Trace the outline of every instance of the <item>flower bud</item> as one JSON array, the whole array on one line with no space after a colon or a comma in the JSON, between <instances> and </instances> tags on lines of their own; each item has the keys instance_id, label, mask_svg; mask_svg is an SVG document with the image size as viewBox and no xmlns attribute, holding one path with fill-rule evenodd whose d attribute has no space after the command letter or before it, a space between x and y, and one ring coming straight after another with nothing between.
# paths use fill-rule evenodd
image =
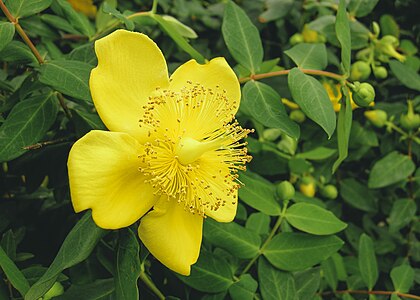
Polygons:
<instances>
[{"instance_id":1,"label":"flower bud","mask_svg":"<svg viewBox=\"0 0 420 300\"><path fill-rule=\"evenodd\" d=\"M292 120L298 123L303 123L306 119L306 115L302 112L304 111L298 110L295 110L291 111L289 116L291 120Z\"/></svg>"},{"instance_id":2,"label":"flower bud","mask_svg":"<svg viewBox=\"0 0 420 300\"><path fill-rule=\"evenodd\" d=\"M373 110L369 111L365 111L364 114L367 119L375 126L379 128L381 128L386 125L387 119L387 114L385 111L381 110Z\"/></svg>"},{"instance_id":3,"label":"flower bud","mask_svg":"<svg viewBox=\"0 0 420 300\"><path fill-rule=\"evenodd\" d=\"M405 61L406 57L398 52L396 51L396 47L400 46L399 45L399 40L395 37L391 35L386 35L380 40L376 43L376 49L379 53L378 58L385 62L388 60L387 57L392 57L402 62Z\"/></svg>"},{"instance_id":4,"label":"flower bud","mask_svg":"<svg viewBox=\"0 0 420 300\"><path fill-rule=\"evenodd\" d=\"M338 195L338 191L336 187L335 186L330 184L323 187L320 192L321 192L321 195L328 199L332 199L330 200L336 199Z\"/></svg>"},{"instance_id":5,"label":"flower bud","mask_svg":"<svg viewBox=\"0 0 420 300\"><path fill-rule=\"evenodd\" d=\"M297 140L284 134L283 133L281 141L277 144L277 148L282 151L289 154L294 155L296 151L297 147Z\"/></svg>"},{"instance_id":6,"label":"flower bud","mask_svg":"<svg viewBox=\"0 0 420 300\"><path fill-rule=\"evenodd\" d=\"M295 194L295 189L293 185L288 181L282 181L282 182L278 184L276 188L276 192L278 197L281 201L289 200L293 198Z\"/></svg>"},{"instance_id":7,"label":"flower bud","mask_svg":"<svg viewBox=\"0 0 420 300\"><path fill-rule=\"evenodd\" d=\"M371 73L371 69L369 65L369 64L364 61L357 61L351 66L350 79L354 81L359 80L365 80L369 77Z\"/></svg>"},{"instance_id":8,"label":"flower bud","mask_svg":"<svg viewBox=\"0 0 420 300\"><path fill-rule=\"evenodd\" d=\"M269 129L265 129L263 133L263 139L269 141L274 141L279 138L282 133L282 132L280 129L276 128L267 128Z\"/></svg>"},{"instance_id":9,"label":"flower bud","mask_svg":"<svg viewBox=\"0 0 420 300\"><path fill-rule=\"evenodd\" d=\"M301 179L301 182L299 186L299 189L301 193L308 197L314 197L314 196L316 192L316 187L315 182L313 178L309 176L306 176Z\"/></svg>"},{"instance_id":10,"label":"flower bud","mask_svg":"<svg viewBox=\"0 0 420 300\"><path fill-rule=\"evenodd\" d=\"M372 25L372 30L375 36L378 37L380 33L380 27L378 23L377 22L373 22Z\"/></svg>"},{"instance_id":11,"label":"flower bud","mask_svg":"<svg viewBox=\"0 0 420 300\"><path fill-rule=\"evenodd\" d=\"M54 284L42 298L44 300L49 300L53 298L63 294L64 293L64 289L61 283L59 282L55 282Z\"/></svg>"},{"instance_id":12,"label":"flower bud","mask_svg":"<svg viewBox=\"0 0 420 300\"><path fill-rule=\"evenodd\" d=\"M319 42L319 35L317 31L311 29L306 25L305 25L302 32L302 35L304 42L309 43L315 43Z\"/></svg>"},{"instance_id":13,"label":"flower bud","mask_svg":"<svg viewBox=\"0 0 420 300\"><path fill-rule=\"evenodd\" d=\"M413 105L411 100L407 101L408 106L408 110L407 114L402 114L400 118L400 123L402 127L408 130L410 130L417 129L420 125L420 115L415 113L414 110Z\"/></svg>"},{"instance_id":14,"label":"flower bud","mask_svg":"<svg viewBox=\"0 0 420 300\"><path fill-rule=\"evenodd\" d=\"M378 67L373 68L373 72L374 76L378 79L383 79L387 78L388 74L387 70L386 68L382 66L378 66Z\"/></svg>"},{"instance_id":15,"label":"flower bud","mask_svg":"<svg viewBox=\"0 0 420 300\"><path fill-rule=\"evenodd\" d=\"M291 45L295 45L301 43L305 42L304 41L302 34L298 33L297 33L293 35L292 35L289 41Z\"/></svg>"},{"instance_id":16,"label":"flower bud","mask_svg":"<svg viewBox=\"0 0 420 300\"><path fill-rule=\"evenodd\" d=\"M375 97L375 91L371 84L365 82L363 83L355 82L354 84L352 98L353 96L353 100L358 106L362 107L366 107L370 105L369 104L373 102Z\"/></svg>"}]
</instances>

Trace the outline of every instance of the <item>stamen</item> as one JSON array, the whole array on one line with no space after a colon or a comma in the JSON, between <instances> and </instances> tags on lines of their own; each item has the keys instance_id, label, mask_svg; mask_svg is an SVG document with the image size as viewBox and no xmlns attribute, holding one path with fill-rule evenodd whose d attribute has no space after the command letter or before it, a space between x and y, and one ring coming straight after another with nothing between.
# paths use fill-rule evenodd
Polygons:
<instances>
[{"instance_id":1,"label":"stamen","mask_svg":"<svg viewBox=\"0 0 420 300\"><path fill-rule=\"evenodd\" d=\"M138 170L148 177L147 181L151 183L156 189L157 194L166 195L170 198L176 198L178 203L183 203L185 209L194 214L198 214L204 217L207 210L216 211L228 203L236 204L236 191L240 186L238 179L237 171L245 169L245 163L249 162L252 158L247 154L246 143L240 141L254 130L243 129L234 118L231 112L232 104L235 108L238 104L227 99L226 92L219 89L207 89L198 84L189 83L178 93L168 90L160 90L150 97L144 108L144 114L138 123L148 129L153 141L145 144L145 154L139 156L142 166Z\"/></svg>"}]
</instances>

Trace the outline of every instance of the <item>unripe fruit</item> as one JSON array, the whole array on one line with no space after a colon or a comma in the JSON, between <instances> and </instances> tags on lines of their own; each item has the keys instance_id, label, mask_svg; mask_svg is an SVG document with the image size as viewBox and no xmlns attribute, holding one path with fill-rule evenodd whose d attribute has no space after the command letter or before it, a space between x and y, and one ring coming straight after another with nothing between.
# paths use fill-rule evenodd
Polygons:
<instances>
[{"instance_id":1,"label":"unripe fruit","mask_svg":"<svg viewBox=\"0 0 420 300\"><path fill-rule=\"evenodd\" d=\"M371 69L368 63L367 63L363 61L356 61L351 67L350 79L354 81L359 80L365 80L369 77L371 73Z\"/></svg>"},{"instance_id":2,"label":"unripe fruit","mask_svg":"<svg viewBox=\"0 0 420 300\"><path fill-rule=\"evenodd\" d=\"M373 69L373 73L375 77L375 78L379 79L383 79L387 78L388 74L387 70L386 68L382 66L378 66Z\"/></svg>"},{"instance_id":3,"label":"unripe fruit","mask_svg":"<svg viewBox=\"0 0 420 300\"><path fill-rule=\"evenodd\" d=\"M379 128L381 128L386 125L387 119L387 114L385 111L381 110L373 110L369 111L365 111L364 114L367 119L375 126Z\"/></svg>"},{"instance_id":4,"label":"unripe fruit","mask_svg":"<svg viewBox=\"0 0 420 300\"><path fill-rule=\"evenodd\" d=\"M315 182L313 178L309 176L306 176L301 179L301 182L299 186L299 189L301 193L308 197L314 197L314 196L316 192L316 187Z\"/></svg>"},{"instance_id":5,"label":"unripe fruit","mask_svg":"<svg viewBox=\"0 0 420 300\"><path fill-rule=\"evenodd\" d=\"M277 128L267 128L269 129L265 129L263 133L263 138L268 141L274 141L279 138L282 133L283 132L279 129Z\"/></svg>"},{"instance_id":6,"label":"unripe fruit","mask_svg":"<svg viewBox=\"0 0 420 300\"><path fill-rule=\"evenodd\" d=\"M375 96L375 91L371 84L365 82L363 83L355 82L352 96L354 101L358 106L365 107L369 106L374 100Z\"/></svg>"},{"instance_id":7,"label":"unripe fruit","mask_svg":"<svg viewBox=\"0 0 420 300\"><path fill-rule=\"evenodd\" d=\"M297 33L293 35L292 35L289 41L291 45L295 45L301 43L305 42L304 41L302 34L298 33Z\"/></svg>"},{"instance_id":8,"label":"unripe fruit","mask_svg":"<svg viewBox=\"0 0 420 300\"><path fill-rule=\"evenodd\" d=\"M332 200L337 198L338 194L338 192L337 188L333 185L330 184L325 186L321 189L321 193L324 197Z\"/></svg>"},{"instance_id":9,"label":"unripe fruit","mask_svg":"<svg viewBox=\"0 0 420 300\"><path fill-rule=\"evenodd\" d=\"M417 129L420 125L420 115L415 113L414 110L413 105L411 100L407 101L408 106L408 110L407 114L402 114L400 118L400 123L402 127L408 130Z\"/></svg>"},{"instance_id":10,"label":"unripe fruit","mask_svg":"<svg viewBox=\"0 0 420 300\"><path fill-rule=\"evenodd\" d=\"M295 110L291 111L289 116L291 120L292 120L298 123L303 123L306 119L306 115L302 112L304 111L298 110Z\"/></svg>"},{"instance_id":11,"label":"unripe fruit","mask_svg":"<svg viewBox=\"0 0 420 300\"><path fill-rule=\"evenodd\" d=\"M278 198L282 201L289 200L293 198L295 194L295 189L293 185L288 181L283 181L277 185L276 191Z\"/></svg>"}]
</instances>

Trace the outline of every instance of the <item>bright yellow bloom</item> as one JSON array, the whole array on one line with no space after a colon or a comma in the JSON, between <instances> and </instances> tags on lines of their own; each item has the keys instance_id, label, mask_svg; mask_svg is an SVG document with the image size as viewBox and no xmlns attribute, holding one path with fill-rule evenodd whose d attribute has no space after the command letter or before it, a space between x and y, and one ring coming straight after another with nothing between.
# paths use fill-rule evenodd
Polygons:
<instances>
[{"instance_id":1,"label":"bright yellow bloom","mask_svg":"<svg viewBox=\"0 0 420 300\"><path fill-rule=\"evenodd\" d=\"M131 225L142 217L138 232L141 240L153 255L170 269L185 275L190 274L190 267L198 258L202 237L203 217L208 216L220 222L231 222L236 214L238 185L236 170L245 169L244 165L250 158L241 140L251 131L241 128L234 119L240 100L240 86L234 72L223 58L216 58L201 66L193 59L179 67L169 79L165 59L156 44L144 34L118 30L96 42L95 49L98 59L98 66L92 71L90 79L91 94L99 115L110 131L91 131L75 143L70 153L68 163L71 197L76 213L91 208L94 222L102 228L117 229Z\"/></svg>"},{"instance_id":2,"label":"bright yellow bloom","mask_svg":"<svg viewBox=\"0 0 420 300\"><path fill-rule=\"evenodd\" d=\"M95 16L97 11L97 7L94 5L93 4L93 0L68 0L68 1L76 11L78 11L84 14L89 17L93 17Z\"/></svg>"}]
</instances>

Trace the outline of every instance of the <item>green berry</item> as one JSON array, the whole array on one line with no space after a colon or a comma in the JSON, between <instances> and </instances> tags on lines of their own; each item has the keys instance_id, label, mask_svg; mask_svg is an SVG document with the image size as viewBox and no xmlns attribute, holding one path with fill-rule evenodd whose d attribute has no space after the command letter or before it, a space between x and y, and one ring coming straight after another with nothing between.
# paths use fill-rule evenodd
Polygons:
<instances>
[{"instance_id":1,"label":"green berry","mask_svg":"<svg viewBox=\"0 0 420 300\"><path fill-rule=\"evenodd\" d=\"M358 106L362 107L366 107L370 105L374 100L375 96L375 91L371 84L365 82L363 83L355 82L354 85L353 93L352 98L353 96L353 100Z\"/></svg>"},{"instance_id":2,"label":"green berry","mask_svg":"<svg viewBox=\"0 0 420 300\"><path fill-rule=\"evenodd\" d=\"M410 130L417 129L420 125L420 115L415 113L412 101L408 99L407 104L408 106L408 110L407 114L405 114L401 115L400 119L400 123L402 127L408 130Z\"/></svg>"},{"instance_id":3,"label":"green berry","mask_svg":"<svg viewBox=\"0 0 420 300\"><path fill-rule=\"evenodd\" d=\"M369 65L369 64L364 61L356 61L351 67L350 79L354 81L357 80L365 80L369 77L371 73L371 69Z\"/></svg>"},{"instance_id":4,"label":"green berry","mask_svg":"<svg viewBox=\"0 0 420 300\"><path fill-rule=\"evenodd\" d=\"M336 187L335 186L330 184L325 186L321 189L321 195L328 199L332 199L330 200L336 199L338 195L338 191Z\"/></svg>"},{"instance_id":5,"label":"green berry","mask_svg":"<svg viewBox=\"0 0 420 300\"><path fill-rule=\"evenodd\" d=\"M291 111L289 116L291 120L292 120L300 124L304 122L306 119L306 115L302 112L304 111L298 110L295 110Z\"/></svg>"},{"instance_id":6,"label":"green berry","mask_svg":"<svg viewBox=\"0 0 420 300\"><path fill-rule=\"evenodd\" d=\"M383 79L387 78L388 74L388 73L386 68L382 66L378 66L373 69L373 73L376 78L379 79Z\"/></svg>"},{"instance_id":7,"label":"green berry","mask_svg":"<svg viewBox=\"0 0 420 300\"><path fill-rule=\"evenodd\" d=\"M293 198L295 194L295 189L293 185L288 181L283 181L277 185L276 191L278 198L282 201L289 200Z\"/></svg>"},{"instance_id":8,"label":"green berry","mask_svg":"<svg viewBox=\"0 0 420 300\"><path fill-rule=\"evenodd\" d=\"M385 111L381 110L372 110L370 111L365 111L364 115L373 125L379 128L380 128L386 125L387 119L387 114Z\"/></svg>"},{"instance_id":9,"label":"green berry","mask_svg":"<svg viewBox=\"0 0 420 300\"><path fill-rule=\"evenodd\" d=\"M304 41L302 34L298 33L297 33L293 35L292 35L289 41L291 45L295 45L301 43L305 42Z\"/></svg>"},{"instance_id":10,"label":"green berry","mask_svg":"<svg viewBox=\"0 0 420 300\"><path fill-rule=\"evenodd\" d=\"M282 131L280 129L276 128L269 128L264 130L263 135L264 140L270 141L274 141L279 138L282 133Z\"/></svg>"}]
</instances>

